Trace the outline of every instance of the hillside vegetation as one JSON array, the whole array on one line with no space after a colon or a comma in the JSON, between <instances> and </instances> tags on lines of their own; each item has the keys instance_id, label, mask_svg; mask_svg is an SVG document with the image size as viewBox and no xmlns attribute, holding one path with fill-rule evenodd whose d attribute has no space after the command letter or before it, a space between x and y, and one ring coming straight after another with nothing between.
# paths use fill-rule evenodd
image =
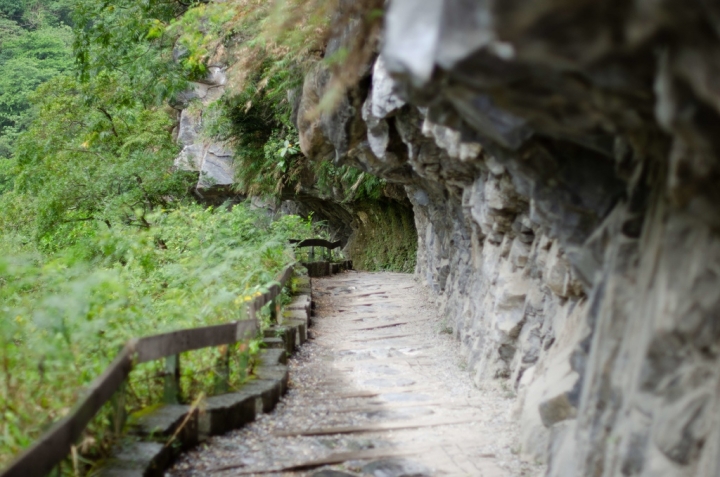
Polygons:
<instances>
[{"instance_id":1,"label":"hillside vegetation","mask_svg":"<svg viewBox=\"0 0 720 477\"><path fill-rule=\"evenodd\" d=\"M374 50L373 34L381 19L380 0L368 0L343 7L335 0L236 0L225 2L166 0L0 0L0 416L0 467L4 465L71 409L81 392L110 362L119 345L130 337L243 318L243 303L273 280L285 265L295 260L287 239L323 235L325 228L311 217L277 216L253 209L246 197L282 199L310 191L319 199L350 211L364 210L358 217L364 239L355 246L361 267L410 271L414 266L415 232L410 215L387 208L394 236L363 252L362 245L381 235L385 206L377 206L390 186L383 180L349 166L305 157L300 151L292 94L298 95L306 73L319 64L336 72L316 114L331 110L348 87L357 82ZM183 96L208 75L210 62L227 64L228 90L203 112L203 135L233 146L236 175L231 203L199 203L195 193L199 173L180 170L175 164L180 108L193 107ZM183 395L187 401L212 391L214 377L207 371L222 353L230 353L235 370L233 386L248 378L259 340L228 348L191 353L183 359ZM69 469L91 470L115 440L109 407L90 426ZM138 410L159 400L163 371L151 363L134 372L128 388L130 410ZM324 55L327 43L341 19L360 17L365 32L329 56Z\"/></svg>"},{"instance_id":2,"label":"hillside vegetation","mask_svg":"<svg viewBox=\"0 0 720 477\"><path fill-rule=\"evenodd\" d=\"M105 368L125 339L164 331L242 319L245 301L273 281L279 271L294 258L287 239L312 237L319 233L309 221L296 216L273 217L244 203L213 208L197 203L192 193L198 175L177 170L172 162L179 151L172 134L177 120L174 99L205 71L205 39L195 37L204 25L219 32L227 16L202 4L166 1L4 1L0 1L0 256L0 464L4 465L70 409L84 388ZM214 379L207 371L222 353L230 353L235 386L248 377L258 340L233 347L195 352L183 358L183 393L186 400L211 392ZM80 468L90 469L113 443L109 408L96 419L79 445ZM162 372L151 363L134 372L128 388L130 411L157 402L162 390Z\"/></svg>"},{"instance_id":3,"label":"hillside vegetation","mask_svg":"<svg viewBox=\"0 0 720 477\"><path fill-rule=\"evenodd\" d=\"M1 0L0 5L0 158L6 158L12 155L14 143L19 134L26 129L32 120L31 107L31 96L38 86L58 75L69 71L72 67L72 44L73 40L71 14L72 5L69 0L52 1L44 0Z\"/></svg>"}]
</instances>

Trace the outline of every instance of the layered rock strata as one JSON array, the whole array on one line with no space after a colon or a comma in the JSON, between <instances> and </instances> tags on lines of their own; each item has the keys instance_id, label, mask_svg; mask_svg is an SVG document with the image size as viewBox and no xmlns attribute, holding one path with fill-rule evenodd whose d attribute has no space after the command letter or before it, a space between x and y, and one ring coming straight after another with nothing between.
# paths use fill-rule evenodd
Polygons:
<instances>
[{"instance_id":1,"label":"layered rock strata","mask_svg":"<svg viewBox=\"0 0 720 477\"><path fill-rule=\"evenodd\" d=\"M590 0L522 2L429 0L419 8L415 0L393 0L388 7L382 53L336 112L299 125L306 155L355 165L403 186L414 208L419 240L417 272L437 294L454 335L461 341L477 384L505 384L517 390L524 453L549 462L549 476L720 476L720 314L720 258L717 149L720 102L716 80L720 11L709 2L617 2ZM327 84L326 71L308 76L303 94L304 108L311 108Z\"/></svg>"}]
</instances>

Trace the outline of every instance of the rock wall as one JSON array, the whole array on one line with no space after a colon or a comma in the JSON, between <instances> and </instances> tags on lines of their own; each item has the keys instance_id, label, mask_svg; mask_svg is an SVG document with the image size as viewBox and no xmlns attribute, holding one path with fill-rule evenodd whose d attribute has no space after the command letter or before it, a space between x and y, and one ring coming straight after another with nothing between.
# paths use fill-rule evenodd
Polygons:
<instances>
[{"instance_id":1,"label":"rock wall","mask_svg":"<svg viewBox=\"0 0 720 477\"><path fill-rule=\"evenodd\" d=\"M235 174L233 160L234 152L230 146L212 139L203 134L203 116L208 105L222 97L227 84L226 67L220 60L214 59L209 67L208 76L201 82L190 83L191 88L182 95L175 106L179 108L178 121L174 134L178 143L183 148L175 161L175 167L181 170L199 172L199 178L195 192L203 199L212 199L219 197L221 201L225 198L235 195L231 192Z\"/></svg>"},{"instance_id":2,"label":"rock wall","mask_svg":"<svg viewBox=\"0 0 720 477\"><path fill-rule=\"evenodd\" d=\"M381 54L337 111L299 125L305 154L355 165L403 186L414 208L419 245L416 272L436 294L455 336L461 341L477 385L508 385L518 392L517 412L525 455L548 462L548 476L720 476L720 257L717 156L720 97L716 80L720 11L712 2L646 1L621 2L590 0L492 1L427 0L420 9L416 0L394 0L389 3ZM307 78L302 99L311 104L322 95L328 72L314 72Z\"/></svg>"}]
</instances>

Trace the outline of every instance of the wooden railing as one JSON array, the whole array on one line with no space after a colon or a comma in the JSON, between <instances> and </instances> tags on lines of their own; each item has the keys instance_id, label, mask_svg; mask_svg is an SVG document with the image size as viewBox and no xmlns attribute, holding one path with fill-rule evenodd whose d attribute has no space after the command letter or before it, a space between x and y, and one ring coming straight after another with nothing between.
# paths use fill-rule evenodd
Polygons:
<instances>
[{"instance_id":1,"label":"wooden railing","mask_svg":"<svg viewBox=\"0 0 720 477\"><path fill-rule=\"evenodd\" d=\"M78 441L88 424L104 405L108 402L123 385L134 365L163 358L167 359L165 368L176 372L166 372L165 378L166 400L172 400L173 390L179 389L178 357L179 353L210 347L232 344L255 335L260 327L255 314L264 306L274 301L292 275L292 264L282 272L275 283L264 293L248 302L248 319L219 325L182 330L136 339L129 340L113 361L106 369L91 385L86 394L68 415L58 422L46 433L12 462L10 466L1 473L0 477L43 477L50 473L71 451L71 447ZM277 307L271 306L271 312L276 319Z\"/></svg>"},{"instance_id":2,"label":"wooden railing","mask_svg":"<svg viewBox=\"0 0 720 477\"><path fill-rule=\"evenodd\" d=\"M302 240L292 239L288 242L295 245L297 248L312 247L324 247L330 250L340 247L343 243L340 241L332 242L322 239L308 239Z\"/></svg>"},{"instance_id":3,"label":"wooden railing","mask_svg":"<svg viewBox=\"0 0 720 477\"><path fill-rule=\"evenodd\" d=\"M291 239L289 242L297 248L305 248L310 247L311 249L309 256L311 261L315 261L315 247L321 247L325 249L323 255L323 259L328 259L328 252L340 247L343 243L340 241L332 242L322 239L307 239L303 240Z\"/></svg>"}]
</instances>

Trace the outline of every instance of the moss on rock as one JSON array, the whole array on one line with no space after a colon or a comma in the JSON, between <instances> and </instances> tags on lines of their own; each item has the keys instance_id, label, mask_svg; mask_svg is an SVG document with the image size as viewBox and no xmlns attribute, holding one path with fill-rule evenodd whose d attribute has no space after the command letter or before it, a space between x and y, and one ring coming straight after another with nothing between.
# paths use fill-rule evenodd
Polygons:
<instances>
[{"instance_id":1,"label":"moss on rock","mask_svg":"<svg viewBox=\"0 0 720 477\"><path fill-rule=\"evenodd\" d=\"M409 273L414 271L416 262L417 244L417 233L411 207L394 201L382 201L378 202L365 202L355 208L355 222L353 226L354 232L350 239L347 249L353 261L354 269L372 271L386 270Z\"/></svg>"}]
</instances>

